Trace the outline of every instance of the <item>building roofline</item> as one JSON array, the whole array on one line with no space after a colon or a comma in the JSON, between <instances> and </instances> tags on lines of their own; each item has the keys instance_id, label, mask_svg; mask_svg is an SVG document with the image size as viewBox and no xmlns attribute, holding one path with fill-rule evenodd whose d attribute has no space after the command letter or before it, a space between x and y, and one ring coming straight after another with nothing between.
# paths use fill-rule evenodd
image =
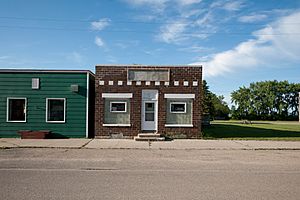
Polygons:
<instances>
[{"instance_id":1,"label":"building roofline","mask_svg":"<svg viewBox=\"0 0 300 200\"><path fill-rule=\"evenodd\" d=\"M94 66L97 67L163 67L161 68L166 67L202 67L202 65L191 65L185 64L179 65L181 64L175 65L151 65L135 64L98 64Z\"/></svg>"},{"instance_id":2,"label":"building roofline","mask_svg":"<svg viewBox=\"0 0 300 200\"><path fill-rule=\"evenodd\" d=\"M31 69L0 69L0 73L10 73L14 72L17 73L88 73L92 75L92 76L96 76L95 75L92 71L88 70L53 70Z\"/></svg>"}]
</instances>

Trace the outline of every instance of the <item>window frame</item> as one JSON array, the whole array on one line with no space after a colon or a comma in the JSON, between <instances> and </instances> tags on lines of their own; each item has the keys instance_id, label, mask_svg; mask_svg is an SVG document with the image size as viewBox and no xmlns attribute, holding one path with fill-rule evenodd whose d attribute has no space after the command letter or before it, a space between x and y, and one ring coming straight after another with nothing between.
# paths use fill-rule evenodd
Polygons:
<instances>
[{"instance_id":1,"label":"window frame","mask_svg":"<svg viewBox=\"0 0 300 200\"><path fill-rule=\"evenodd\" d=\"M25 97L7 97L7 101L6 112L6 122L21 123L27 122L27 98ZM25 101L25 120L23 121L19 121L9 120L9 100L11 100L12 99L24 99Z\"/></svg>"},{"instance_id":2,"label":"window frame","mask_svg":"<svg viewBox=\"0 0 300 200\"><path fill-rule=\"evenodd\" d=\"M188 103L184 102L170 102L170 113L178 114L182 113L186 113L187 109L186 104ZM172 104L184 104L184 111L172 111Z\"/></svg>"},{"instance_id":3,"label":"window frame","mask_svg":"<svg viewBox=\"0 0 300 200\"><path fill-rule=\"evenodd\" d=\"M46 123L65 123L66 121L66 98L46 98ZM48 101L50 100L64 100L64 120L62 121L49 121L48 118L48 111L49 113L48 106Z\"/></svg>"},{"instance_id":4,"label":"window frame","mask_svg":"<svg viewBox=\"0 0 300 200\"><path fill-rule=\"evenodd\" d=\"M127 113L127 101L110 101L110 109L109 109L111 113ZM120 103L125 104L125 110L123 111L113 111L112 108L112 104L114 103Z\"/></svg>"}]
</instances>

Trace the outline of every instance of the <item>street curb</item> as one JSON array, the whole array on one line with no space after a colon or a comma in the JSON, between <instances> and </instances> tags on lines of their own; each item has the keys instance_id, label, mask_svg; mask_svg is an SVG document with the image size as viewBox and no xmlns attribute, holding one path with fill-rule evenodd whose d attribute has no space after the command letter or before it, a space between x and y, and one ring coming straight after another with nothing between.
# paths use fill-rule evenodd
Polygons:
<instances>
[{"instance_id":1,"label":"street curb","mask_svg":"<svg viewBox=\"0 0 300 200\"><path fill-rule=\"evenodd\" d=\"M17 147L0 147L0 149L15 149L19 148L22 149L29 148L33 148L48 149L82 149L82 147L46 147L30 146L19 146Z\"/></svg>"},{"instance_id":2,"label":"street curb","mask_svg":"<svg viewBox=\"0 0 300 200\"><path fill-rule=\"evenodd\" d=\"M104 149L111 150L200 150L198 151L205 150L231 150L229 151L238 150L242 150L246 151L246 150L250 151L269 150L276 150L283 151L287 150L298 151L300 150L300 148L200 148L202 149L194 148L182 148L184 149L176 148L131 148L122 147L114 148L109 147L107 148L91 148L85 147L87 144L80 147L48 147L28 146L8 147L0 147L0 151L2 149L18 149L16 148L23 149L27 149L25 148L32 149L85 149L102 150L106 150Z\"/></svg>"}]
</instances>

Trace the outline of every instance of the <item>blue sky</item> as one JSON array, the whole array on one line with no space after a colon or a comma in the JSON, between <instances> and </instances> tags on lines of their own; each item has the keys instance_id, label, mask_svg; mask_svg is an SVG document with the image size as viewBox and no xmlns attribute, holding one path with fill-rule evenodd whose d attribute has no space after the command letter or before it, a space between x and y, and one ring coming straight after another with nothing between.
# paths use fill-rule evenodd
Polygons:
<instances>
[{"instance_id":1,"label":"blue sky","mask_svg":"<svg viewBox=\"0 0 300 200\"><path fill-rule=\"evenodd\" d=\"M286 80L300 83L300 0L254 0L250 1L242 0L222 0L217 1L199 0L57 0L0 0L0 68L70 69L88 69L94 71L95 64L157 64L161 65L198 64L203 65L204 75L212 91L219 95L224 95L229 103L231 91L255 81L272 80Z\"/></svg>"}]
</instances>

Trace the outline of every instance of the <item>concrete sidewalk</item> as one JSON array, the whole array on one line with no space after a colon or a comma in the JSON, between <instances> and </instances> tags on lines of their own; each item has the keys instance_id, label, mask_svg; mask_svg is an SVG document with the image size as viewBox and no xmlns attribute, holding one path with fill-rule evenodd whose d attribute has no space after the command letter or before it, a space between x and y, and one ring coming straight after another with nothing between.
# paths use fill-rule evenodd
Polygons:
<instances>
[{"instance_id":1,"label":"concrete sidewalk","mask_svg":"<svg viewBox=\"0 0 300 200\"><path fill-rule=\"evenodd\" d=\"M32 139L6 138L0 138L0 148L66 148L66 149L70 148L83 149L81 148L90 149L159 149L188 150L300 150L300 141L264 141L242 140L191 140L183 139L170 141L158 142L138 142L133 140L121 139L48 139L44 140Z\"/></svg>"},{"instance_id":2,"label":"concrete sidewalk","mask_svg":"<svg viewBox=\"0 0 300 200\"><path fill-rule=\"evenodd\" d=\"M82 148L92 140L93 139L30 139L10 138L0 138L0 148L78 148Z\"/></svg>"}]
</instances>

